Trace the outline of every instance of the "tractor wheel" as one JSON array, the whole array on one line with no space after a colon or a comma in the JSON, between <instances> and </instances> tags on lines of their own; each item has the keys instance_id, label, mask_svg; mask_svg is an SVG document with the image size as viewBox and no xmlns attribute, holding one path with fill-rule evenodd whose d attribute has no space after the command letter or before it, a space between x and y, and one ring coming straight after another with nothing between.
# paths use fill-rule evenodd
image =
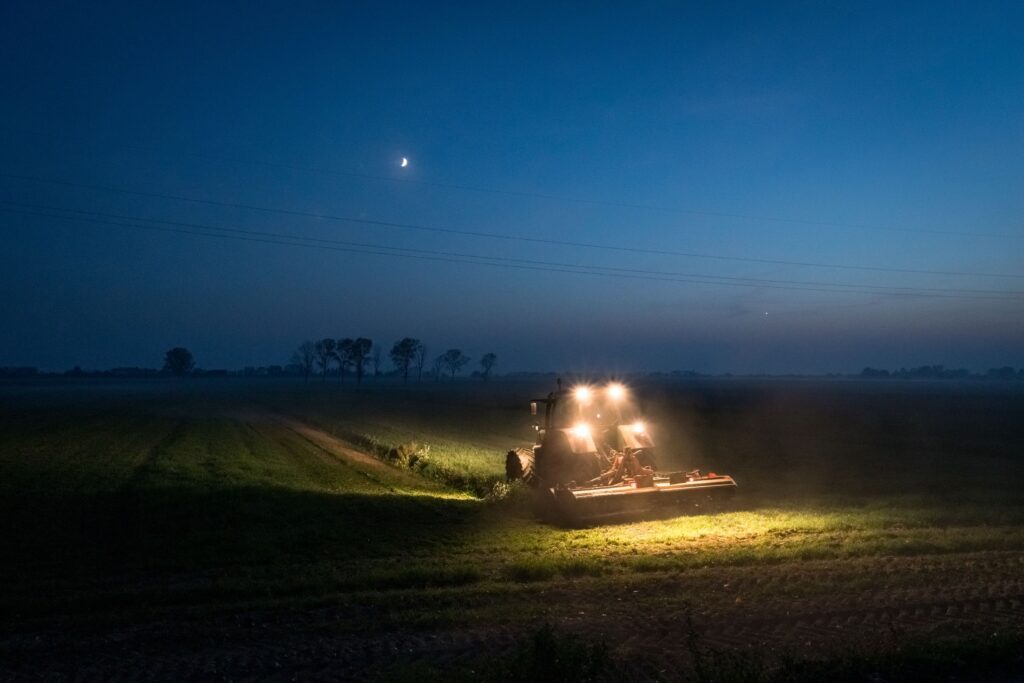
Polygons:
<instances>
[{"instance_id":1,"label":"tractor wheel","mask_svg":"<svg viewBox=\"0 0 1024 683\"><path fill-rule=\"evenodd\" d=\"M534 485L537 479L535 465L535 456L532 449L520 448L508 451L506 458L506 477L507 481L513 481L521 478L528 485Z\"/></svg>"},{"instance_id":2,"label":"tractor wheel","mask_svg":"<svg viewBox=\"0 0 1024 683\"><path fill-rule=\"evenodd\" d=\"M534 492L533 501L533 507L534 515L541 521L547 524L558 526L566 526L566 521L564 515L560 509L553 489L537 487Z\"/></svg>"}]
</instances>

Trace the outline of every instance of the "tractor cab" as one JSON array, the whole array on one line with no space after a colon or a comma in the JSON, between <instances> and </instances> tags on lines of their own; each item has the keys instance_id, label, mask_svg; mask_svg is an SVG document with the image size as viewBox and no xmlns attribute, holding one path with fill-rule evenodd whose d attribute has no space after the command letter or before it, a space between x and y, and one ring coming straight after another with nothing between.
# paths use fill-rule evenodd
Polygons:
<instances>
[{"instance_id":1,"label":"tractor cab","mask_svg":"<svg viewBox=\"0 0 1024 683\"><path fill-rule=\"evenodd\" d=\"M509 457L507 468L510 478L516 478L517 463L525 478L537 475L550 485L580 485L594 481L613 464L615 457L623 453L630 453L640 458L644 465L654 471L654 446L645 424L623 385L614 381L604 387L579 385L569 390L558 389L544 398L531 401L531 412L537 420L534 425L538 437L527 462L517 457L515 462ZM543 405L543 420L538 412Z\"/></svg>"},{"instance_id":2,"label":"tractor cab","mask_svg":"<svg viewBox=\"0 0 1024 683\"><path fill-rule=\"evenodd\" d=\"M538 404L544 404L543 428L538 420L534 425L537 434L537 443L542 444L546 434L554 430L566 431L578 441L574 450L586 452L598 452L606 455L611 451L627 449L654 448L646 427L622 384L612 383L601 389L580 385L569 391L560 389L549 394L547 398L531 401L531 413L538 418Z\"/></svg>"}]
</instances>

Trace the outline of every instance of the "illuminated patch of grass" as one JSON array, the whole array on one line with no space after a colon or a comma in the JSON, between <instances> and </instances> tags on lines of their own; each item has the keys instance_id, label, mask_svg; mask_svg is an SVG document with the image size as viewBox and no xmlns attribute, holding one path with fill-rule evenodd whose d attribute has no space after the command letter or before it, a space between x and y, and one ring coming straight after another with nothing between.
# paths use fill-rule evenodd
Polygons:
<instances>
[{"instance_id":1,"label":"illuminated patch of grass","mask_svg":"<svg viewBox=\"0 0 1024 683\"><path fill-rule=\"evenodd\" d=\"M452 487L485 497L504 479L504 454L510 448L528 444L533 438L529 413L525 410L528 393L520 399L487 396L484 401L470 401L445 386L424 385L379 393L369 387L357 394L334 387L309 387L295 393L267 395L262 398L268 405L318 426L369 453ZM395 449L414 442L423 450L412 462L393 457Z\"/></svg>"},{"instance_id":2,"label":"illuminated patch of grass","mask_svg":"<svg viewBox=\"0 0 1024 683\"><path fill-rule=\"evenodd\" d=\"M480 498L492 496L504 481L503 461L500 452L477 448L467 443L434 437L427 441L421 435L411 439L412 432L385 430L386 434L373 434L348 428L334 429L336 435L357 448L397 467L410 470L420 475L456 489L468 492Z\"/></svg>"}]
</instances>

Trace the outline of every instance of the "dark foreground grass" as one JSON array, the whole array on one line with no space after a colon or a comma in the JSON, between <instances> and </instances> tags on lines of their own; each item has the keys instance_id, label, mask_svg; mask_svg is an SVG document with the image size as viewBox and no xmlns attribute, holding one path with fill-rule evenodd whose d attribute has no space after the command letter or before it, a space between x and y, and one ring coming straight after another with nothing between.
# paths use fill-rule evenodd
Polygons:
<instances>
[{"instance_id":1,"label":"dark foreground grass","mask_svg":"<svg viewBox=\"0 0 1024 683\"><path fill-rule=\"evenodd\" d=\"M695 683L912 683L927 681L1010 683L1024 677L1024 638L1018 635L998 634L983 639L973 638L930 640L913 639L880 643L869 649L861 648L821 657L796 656L785 652L718 650L704 647L695 635L687 645L690 665L679 674L668 676L645 662L643 653L625 661L605 641L588 641L545 625L521 640L510 654L497 659L492 658L441 668L422 663L398 663L377 677L381 683L480 681L498 683L540 682L563 683L574 681L593 683L632 680L688 681Z\"/></svg>"},{"instance_id":2,"label":"dark foreground grass","mask_svg":"<svg viewBox=\"0 0 1024 683\"><path fill-rule=\"evenodd\" d=\"M623 680L623 671L611 654L610 648L603 642L591 643L570 635L561 634L547 624L520 642L511 655L497 659L482 659L471 664L439 668L420 663L408 664L401 663L380 675L378 679L381 683L432 683L470 681L564 683L570 682L592 683Z\"/></svg>"}]
</instances>

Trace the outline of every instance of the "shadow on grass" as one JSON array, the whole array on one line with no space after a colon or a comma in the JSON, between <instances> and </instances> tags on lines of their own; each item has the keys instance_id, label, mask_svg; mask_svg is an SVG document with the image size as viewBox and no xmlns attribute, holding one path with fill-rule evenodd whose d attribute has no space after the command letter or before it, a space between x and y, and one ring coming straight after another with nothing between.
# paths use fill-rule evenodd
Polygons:
<instances>
[{"instance_id":1,"label":"shadow on grass","mask_svg":"<svg viewBox=\"0 0 1024 683\"><path fill-rule=\"evenodd\" d=\"M304 562L347 561L413 552L422 547L440 543L457 531L460 525L474 518L481 506L475 501L416 495L381 495L341 494L254 487L209 490L154 488L93 495L9 496L0 505L4 529L0 550L7 559L0 575L50 575L63 577L100 572L142 570L207 570L240 565L278 565Z\"/></svg>"},{"instance_id":2,"label":"shadow on grass","mask_svg":"<svg viewBox=\"0 0 1024 683\"><path fill-rule=\"evenodd\" d=\"M0 506L3 529L0 551L6 559L0 572L0 612L18 618L142 612L176 606L203 608L217 605L300 600L353 592L440 588L467 585L484 579L478 568L447 558L441 550L477 517L482 504L477 501L408 495L329 494L273 488L249 488L205 491L164 488L88 496L41 496L6 498ZM417 553L434 559L426 565L417 565Z\"/></svg>"}]
</instances>

